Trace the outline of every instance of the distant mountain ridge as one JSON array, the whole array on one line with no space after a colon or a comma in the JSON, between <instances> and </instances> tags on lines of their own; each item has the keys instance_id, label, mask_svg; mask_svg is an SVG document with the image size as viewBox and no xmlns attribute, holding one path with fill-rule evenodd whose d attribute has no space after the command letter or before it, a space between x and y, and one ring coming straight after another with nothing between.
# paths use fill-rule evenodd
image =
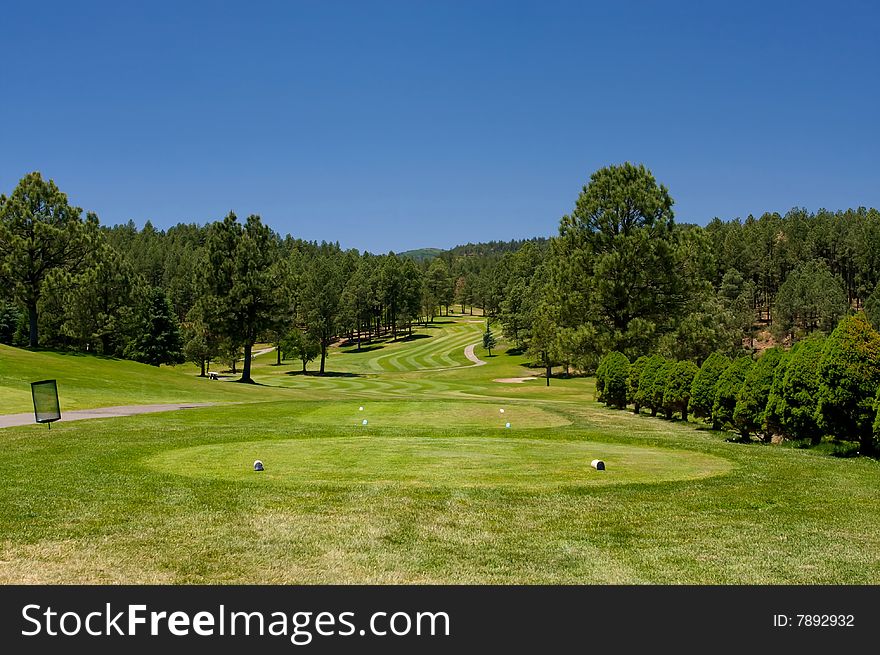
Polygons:
<instances>
[{"instance_id":1,"label":"distant mountain ridge","mask_svg":"<svg viewBox=\"0 0 880 655\"><path fill-rule=\"evenodd\" d=\"M408 258L418 262L429 261L446 252L445 250L436 248L419 248L398 253L398 256Z\"/></svg>"},{"instance_id":2,"label":"distant mountain ridge","mask_svg":"<svg viewBox=\"0 0 880 655\"><path fill-rule=\"evenodd\" d=\"M412 259L418 262L428 261L447 253L453 256L468 256L498 254L518 251L525 243L529 242L539 245L545 244L548 239L544 237L533 237L535 238L504 241L493 241L477 243L470 243L459 245L447 250L435 248L423 248L410 250L398 253L398 256Z\"/></svg>"}]
</instances>

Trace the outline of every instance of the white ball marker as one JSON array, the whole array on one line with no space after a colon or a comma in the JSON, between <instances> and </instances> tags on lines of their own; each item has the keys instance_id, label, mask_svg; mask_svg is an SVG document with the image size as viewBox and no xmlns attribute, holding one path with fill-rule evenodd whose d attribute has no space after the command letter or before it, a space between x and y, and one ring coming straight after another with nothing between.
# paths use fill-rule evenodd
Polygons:
<instances>
[{"instance_id":1,"label":"white ball marker","mask_svg":"<svg viewBox=\"0 0 880 655\"><path fill-rule=\"evenodd\" d=\"M591 462L591 466L598 471L602 471L606 470L605 464L603 460L596 459Z\"/></svg>"},{"instance_id":2,"label":"white ball marker","mask_svg":"<svg viewBox=\"0 0 880 655\"><path fill-rule=\"evenodd\" d=\"M364 411L364 407L362 406L360 406L359 409L359 411Z\"/></svg>"},{"instance_id":3,"label":"white ball marker","mask_svg":"<svg viewBox=\"0 0 880 655\"><path fill-rule=\"evenodd\" d=\"M505 410L502 408L499 410L501 414L505 413Z\"/></svg>"},{"instance_id":4,"label":"white ball marker","mask_svg":"<svg viewBox=\"0 0 880 655\"><path fill-rule=\"evenodd\" d=\"M365 419L362 421L362 425L366 426L368 423L367 419Z\"/></svg>"},{"instance_id":5,"label":"white ball marker","mask_svg":"<svg viewBox=\"0 0 880 655\"><path fill-rule=\"evenodd\" d=\"M505 424L505 428L510 428L511 426L510 422L508 422Z\"/></svg>"},{"instance_id":6,"label":"white ball marker","mask_svg":"<svg viewBox=\"0 0 880 655\"><path fill-rule=\"evenodd\" d=\"M258 472L263 471L264 471L264 466L262 461L260 460L256 460L253 465L254 471Z\"/></svg>"}]
</instances>

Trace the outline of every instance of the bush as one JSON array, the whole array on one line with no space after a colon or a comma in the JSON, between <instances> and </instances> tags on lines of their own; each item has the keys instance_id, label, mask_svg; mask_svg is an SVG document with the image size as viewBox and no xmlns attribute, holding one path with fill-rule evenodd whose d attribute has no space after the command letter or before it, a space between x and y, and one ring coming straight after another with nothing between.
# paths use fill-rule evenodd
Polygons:
<instances>
[{"instance_id":1,"label":"bush","mask_svg":"<svg viewBox=\"0 0 880 655\"><path fill-rule=\"evenodd\" d=\"M813 444L818 444L824 434L817 421L819 381L817 377L818 365L821 358L826 339L820 336L810 338L798 343L791 351L783 380L779 411L783 434L791 438L800 439L810 439Z\"/></svg>"},{"instance_id":2,"label":"bush","mask_svg":"<svg viewBox=\"0 0 880 655\"><path fill-rule=\"evenodd\" d=\"M657 375L665 363L665 359L657 355L652 355L644 365L639 381L637 400L640 407L647 407L651 409L651 416L656 416L659 405L653 402L653 396L654 382Z\"/></svg>"},{"instance_id":3,"label":"bush","mask_svg":"<svg viewBox=\"0 0 880 655\"><path fill-rule=\"evenodd\" d=\"M675 363L671 360L663 359L654 376L650 394L650 400L648 404L652 411L652 415L655 415L657 411L663 411L668 417L672 417L664 405L664 398L667 380L672 368Z\"/></svg>"},{"instance_id":4,"label":"bush","mask_svg":"<svg viewBox=\"0 0 880 655\"><path fill-rule=\"evenodd\" d=\"M735 359L719 378L716 388L716 393L712 411L712 417L713 425L722 428L733 423L733 415L739 393L748 374L753 365L753 361L750 356L742 356Z\"/></svg>"},{"instance_id":5,"label":"bush","mask_svg":"<svg viewBox=\"0 0 880 655\"><path fill-rule=\"evenodd\" d=\"M629 375L627 381L627 402L634 404L634 413L638 414L641 407L638 394L639 390L639 380L645 366L649 360L649 356L641 355L635 362L631 364Z\"/></svg>"},{"instance_id":6,"label":"bush","mask_svg":"<svg viewBox=\"0 0 880 655\"><path fill-rule=\"evenodd\" d=\"M721 376L731 364L730 359L722 354L717 352L711 354L703 363L697 375L694 379L691 389L691 399L689 405L690 412L698 418L708 418L712 416L718 382ZM712 426L716 429L720 427L716 425Z\"/></svg>"},{"instance_id":7,"label":"bush","mask_svg":"<svg viewBox=\"0 0 880 655\"><path fill-rule=\"evenodd\" d=\"M860 442L860 454L869 454L875 449L873 426L876 414L874 399L880 380L880 335L870 325L863 312L842 320L826 341L817 369L819 381L817 417L820 428L839 439L856 439Z\"/></svg>"},{"instance_id":8,"label":"bush","mask_svg":"<svg viewBox=\"0 0 880 655\"><path fill-rule=\"evenodd\" d=\"M766 408L774 378L775 370L782 358L783 351L778 348L771 348L764 351L749 371L738 394L733 414L733 423L743 439L748 440L751 434L757 433L763 429ZM768 439L766 433L763 438Z\"/></svg>"},{"instance_id":9,"label":"bush","mask_svg":"<svg viewBox=\"0 0 880 655\"><path fill-rule=\"evenodd\" d=\"M600 360L595 373L595 391L596 389L595 400L605 403L604 395L605 375L607 368L607 362L611 353L606 353Z\"/></svg>"},{"instance_id":10,"label":"bush","mask_svg":"<svg viewBox=\"0 0 880 655\"><path fill-rule=\"evenodd\" d=\"M784 429L783 420L783 388L785 376L794 353L803 342L797 342L790 351L781 351L780 359L773 373L773 379L764 413L764 421L762 427L765 434L770 436L775 435L789 436Z\"/></svg>"},{"instance_id":11,"label":"bush","mask_svg":"<svg viewBox=\"0 0 880 655\"><path fill-rule=\"evenodd\" d=\"M619 408L625 408L627 403L627 382L630 370L630 363L626 356L620 352L616 351L609 354L605 362L605 369L603 391L603 395L607 405Z\"/></svg>"},{"instance_id":12,"label":"bush","mask_svg":"<svg viewBox=\"0 0 880 655\"><path fill-rule=\"evenodd\" d=\"M672 365L667 378L663 401L666 414L671 418L675 412L680 412L683 421L688 419L688 408L691 396L691 389L693 381L699 372L699 368L693 363L689 361L679 361Z\"/></svg>"}]
</instances>

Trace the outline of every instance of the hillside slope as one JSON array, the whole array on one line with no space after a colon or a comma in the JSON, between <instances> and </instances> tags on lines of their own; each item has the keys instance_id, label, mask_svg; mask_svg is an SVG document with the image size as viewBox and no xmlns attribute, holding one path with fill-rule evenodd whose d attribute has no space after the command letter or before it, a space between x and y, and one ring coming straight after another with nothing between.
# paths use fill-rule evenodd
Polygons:
<instances>
[{"instance_id":1,"label":"hillside slope","mask_svg":"<svg viewBox=\"0 0 880 655\"><path fill-rule=\"evenodd\" d=\"M192 366L168 367L156 367L129 361L72 353L36 352L0 345L0 414L27 412L33 409L30 388L30 382L47 379L57 379L62 412L66 409L81 409L119 405L174 402L215 402L277 400L289 396L283 390L207 380L196 376Z\"/></svg>"}]
</instances>

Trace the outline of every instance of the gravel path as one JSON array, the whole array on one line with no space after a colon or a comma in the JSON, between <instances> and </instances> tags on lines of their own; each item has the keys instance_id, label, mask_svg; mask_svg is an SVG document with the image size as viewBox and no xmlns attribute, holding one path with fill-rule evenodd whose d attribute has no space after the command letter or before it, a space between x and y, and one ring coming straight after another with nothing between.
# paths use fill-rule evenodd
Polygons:
<instances>
[{"instance_id":1,"label":"gravel path","mask_svg":"<svg viewBox=\"0 0 880 655\"><path fill-rule=\"evenodd\" d=\"M181 404L161 404L120 406L90 409L63 411L61 422L102 418L131 416L140 414L172 411L210 406L215 403L185 403ZM0 415L0 428L28 425L35 423L33 412L18 414Z\"/></svg>"}]
</instances>

